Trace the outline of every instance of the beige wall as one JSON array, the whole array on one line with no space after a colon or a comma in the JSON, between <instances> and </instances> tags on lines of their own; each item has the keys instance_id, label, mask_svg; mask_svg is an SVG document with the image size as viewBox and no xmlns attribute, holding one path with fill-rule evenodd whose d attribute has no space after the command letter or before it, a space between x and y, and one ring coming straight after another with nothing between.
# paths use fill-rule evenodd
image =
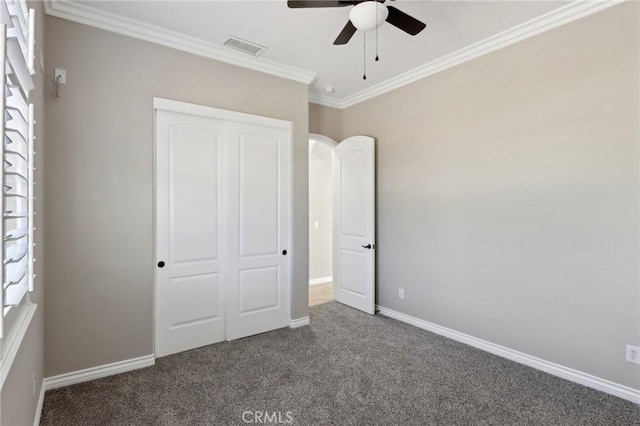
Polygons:
<instances>
[{"instance_id":1,"label":"beige wall","mask_svg":"<svg viewBox=\"0 0 640 426\"><path fill-rule=\"evenodd\" d=\"M38 307L0 392L0 425L7 426L20 426L33 424L44 371L44 222L44 187L42 183L44 179L45 124L44 115L44 85L43 76L37 64L37 71L35 76L36 88L32 93L32 99L35 105L36 129L36 160L35 185L36 197L35 207L38 214L35 218L36 227L35 240L38 244L35 249L36 267L36 291L30 295L31 299ZM43 2L28 2L29 7L36 9L36 53L44 49L45 31L44 25L45 19ZM32 388L32 374L35 379L35 394Z\"/></svg>"},{"instance_id":2,"label":"beige wall","mask_svg":"<svg viewBox=\"0 0 640 426\"><path fill-rule=\"evenodd\" d=\"M343 139L342 130L342 111L338 109L311 103L309 106L309 132L319 134L330 138L339 143Z\"/></svg>"},{"instance_id":3,"label":"beige wall","mask_svg":"<svg viewBox=\"0 0 640 426\"><path fill-rule=\"evenodd\" d=\"M377 137L377 259L378 301L383 306L624 385L640 389L640 366L625 362L625 344L640 345L639 242L639 57L638 2L628 2L427 78L343 111L344 137L361 134ZM405 288L405 300L397 298L399 286Z\"/></svg>"},{"instance_id":4,"label":"beige wall","mask_svg":"<svg viewBox=\"0 0 640 426\"><path fill-rule=\"evenodd\" d=\"M47 17L47 75L52 75L54 67L67 69L67 85L62 88L60 98L48 97L46 102L48 147L46 180L47 204L47 268L48 279L46 317L46 372L49 376L153 353L153 121L152 98L156 96L292 121L294 129L294 240L292 251L294 265L292 317L307 316L308 296L308 87L303 84L236 67L64 20Z\"/></svg>"},{"instance_id":5,"label":"beige wall","mask_svg":"<svg viewBox=\"0 0 640 426\"><path fill-rule=\"evenodd\" d=\"M333 150L331 146L321 142L310 141L309 160L309 276L310 280L328 277L332 276L332 264L333 244L332 239L333 207ZM318 227L314 227L317 221Z\"/></svg>"}]
</instances>

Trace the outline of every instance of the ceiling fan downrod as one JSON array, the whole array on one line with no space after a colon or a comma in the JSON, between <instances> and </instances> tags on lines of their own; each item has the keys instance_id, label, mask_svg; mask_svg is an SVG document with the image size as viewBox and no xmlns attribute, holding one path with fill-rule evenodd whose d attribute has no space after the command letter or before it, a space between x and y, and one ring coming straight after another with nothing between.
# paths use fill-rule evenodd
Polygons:
<instances>
[{"instance_id":1,"label":"ceiling fan downrod","mask_svg":"<svg viewBox=\"0 0 640 426\"><path fill-rule=\"evenodd\" d=\"M363 32L363 80L365 80L367 79L366 74L366 32Z\"/></svg>"}]
</instances>

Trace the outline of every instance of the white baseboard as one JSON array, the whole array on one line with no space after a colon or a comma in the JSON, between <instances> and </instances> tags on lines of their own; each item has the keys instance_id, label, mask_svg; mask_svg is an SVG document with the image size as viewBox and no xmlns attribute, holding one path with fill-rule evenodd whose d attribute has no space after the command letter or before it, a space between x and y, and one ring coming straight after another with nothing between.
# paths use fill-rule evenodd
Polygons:
<instances>
[{"instance_id":1,"label":"white baseboard","mask_svg":"<svg viewBox=\"0 0 640 426\"><path fill-rule=\"evenodd\" d=\"M291 319L289 323L289 327L292 328L297 328L302 327L308 325L310 325L310 316L300 318L296 319Z\"/></svg>"},{"instance_id":2,"label":"white baseboard","mask_svg":"<svg viewBox=\"0 0 640 426\"><path fill-rule=\"evenodd\" d=\"M43 382L40 387L40 391L38 400L37 402L36 411L33 424L35 425L33 426L39 426L42 412L45 393L46 389L45 388L44 379Z\"/></svg>"},{"instance_id":3,"label":"white baseboard","mask_svg":"<svg viewBox=\"0 0 640 426\"><path fill-rule=\"evenodd\" d=\"M309 284L310 286L314 285L317 285L326 283L334 281L332 276L325 276L327 277L322 277L311 279L309 279Z\"/></svg>"},{"instance_id":4,"label":"white baseboard","mask_svg":"<svg viewBox=\"0 0 640 426\"><path fill-rule=\"evenodd\" d=\"M43 379L42 383L34 420L34 426L39 425L46 391L83 382L105 377L130 371L151 366L155 364L155 354L149 355L94 367L63 374Z\"/></svg>"},{"instance_id":5,"label":"white baseboard","mask_svg":"<svg viewBox=\"0 0 640 426\"><path fill-rule=\"evenodd\" d=\"M46 378L43 381L43 387L45 391L105 377L154 365L155 363L155 354L144 356L85 369Z\"/></svg>"},{"instance_id":6,"label":"white baseboard","mask_svg":"<svg viewBox=\"0 0 640 426\"><path fill-rule=\"evenodd\" d=\"M635 403L640 405L640 390L629 387L600 378L587 373L551 362L502 346L432 323L380 306L376 306L380 314L457 341L477 348L493 354L519 363L567 380L607 393Z\"/></svg>"}]
</instances>

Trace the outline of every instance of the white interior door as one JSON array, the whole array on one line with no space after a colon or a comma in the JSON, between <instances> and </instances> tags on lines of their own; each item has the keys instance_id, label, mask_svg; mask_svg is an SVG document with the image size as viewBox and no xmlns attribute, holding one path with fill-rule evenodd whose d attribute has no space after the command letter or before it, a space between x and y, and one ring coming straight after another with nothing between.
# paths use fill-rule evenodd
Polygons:
<instances>
[{"instance_id":1,"label":"white interior door","mask_svg":"<svg viewBox=\"0 0 640 426\"><path fill-rule=\"evenodd\" d=\"M229 237L228 255L229 267L233 274L229 276L228 313L228 340L235 339L287 326L289 321L290 251L290 230L291 196L290 163L291 149L290 132L280 129L248 124L235 123L229 127L230 148L229 153Z\"/></svg>"},{"instance_id":2,"label":"white interior door","mask_svg":"<svg viewBox=\"0 0 640 426\"><path fill-rule=\"evenodd\" d=\"M339 302L371 314L375 314L375 164L374 139L366 136L354 136L343 141L334 148L334 166L333 171L334 193L334 219L334 247L333 280L335 300Z\"/></svg>"},{"instance_id":3,"label":"white interior door","mask_svg":"<svg viewBox=\"0 0 640 426\"><path fill-rule=\"evenodd\" d=\"M156 254L158 261L156 271L156 296L155 347L156 356L162 356L225 340L225 281L227 272L224 267L222 194L223 189L224 121L214 119L164 111L156 111Z\"/></svg>"}]
</instances>

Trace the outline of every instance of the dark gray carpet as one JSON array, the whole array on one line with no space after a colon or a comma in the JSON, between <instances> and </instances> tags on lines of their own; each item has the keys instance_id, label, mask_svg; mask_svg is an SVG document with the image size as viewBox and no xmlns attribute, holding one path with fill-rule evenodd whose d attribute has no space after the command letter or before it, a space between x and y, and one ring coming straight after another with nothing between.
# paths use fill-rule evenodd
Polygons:
<instances>
[{"instance_id":1,"label":"dark gray carpet","mask_svg":"<svg viewBox=\"0 0 640 426\"><path fill-rule=\"evenodd\" d=\"M295 329L283 329L231 342L218 344L159 359L154 367L46 392L41 425L244 425L243 412L268 411L270 424L292 420L295 425L640 425L640 407L624 400L572 383L381 316L372 317L333 302L311 308L312 326ZM252 414L245 414L245 419L258 424Z\"/></svg>"}]
</instances>

